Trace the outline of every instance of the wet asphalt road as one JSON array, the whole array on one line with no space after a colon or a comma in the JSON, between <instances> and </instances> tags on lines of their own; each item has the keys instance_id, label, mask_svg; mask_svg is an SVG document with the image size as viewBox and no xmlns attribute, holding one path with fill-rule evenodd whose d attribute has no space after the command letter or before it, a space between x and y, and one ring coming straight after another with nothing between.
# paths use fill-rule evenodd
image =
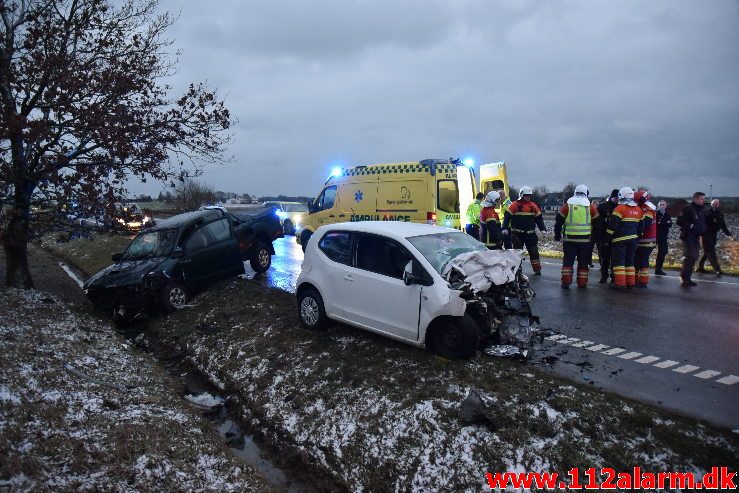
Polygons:
<instances>
[{"instance_id":1,"label":"wet asphalt road","mask_svg":"<svg viewBox=\"0 0 739 493\"><path fill-rule=\"evenodd\" d=\"M560 262L543 258L543 276L531 276L530 264L526 263L524 269L537 293L532 305L543 326L556 334L535 349L530 362L558 375L630 398L636 399L733 429L739 429L739 289L739 279L728 277L717 279L711 275L694 275L699 286L689 289L681 288L676 272L662 278L651 276L649 288L617 293L598 283L599 271L591 269L590 286L586 289L561 290L559 278ZM294 292L303 257L302 250L291 235L276 241L272 267L266 274L257 277L270 286ZM247 263L247 276L255 277Z\"/></svg>"}]
</instances>

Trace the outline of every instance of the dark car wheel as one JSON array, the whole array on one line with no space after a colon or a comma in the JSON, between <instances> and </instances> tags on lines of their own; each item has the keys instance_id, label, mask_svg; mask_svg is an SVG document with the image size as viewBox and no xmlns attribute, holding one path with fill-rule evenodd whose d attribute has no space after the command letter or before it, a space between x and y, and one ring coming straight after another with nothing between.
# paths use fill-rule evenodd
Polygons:
<instances>
[{"instance_id":1,"label":"dark car wheel","mask_svg":"<svg viewBox=\"0 0 739 493\"><path fill-rule=\"evenodd\" d=\"M313 234L309 231L304 231L301 235L301 245L303 252L305 252L308 242Z\"/></svg>"},{"instance_id":2,"label":"dark car wheel","mask_svg":"<svg viewBox=\"0 0 739 493\"><path fill-rule=\"evenodd\" d=\"M250 260L250 264L253 270L257 273L264 273L271 267L271 258L270 249L268 245L260 241L257 244L254 252Z\"/></svg>"},{"instance_id":3,"label":"dark car wheel","mask_svg":"<svg viewBox=\"0 0 739 493\"><path fill-rule=\"evenodd\" d=\"M187 304L189 297L187 290L184 285L175 281L173 281L166 284L161 294L161 304L165 311L168 312L174 311L181 308Z\"/></svg>"},{"instance_id":4,"label":"dark car wheel","mask_svg":"<svg viewBox=\"0 0 739 493\"><path fill-rule=\"evenodd\" d=\"M438 325L432 332L432 340L433 348L442 356L452 359L459 359L468 358L474 355L477 349L478 341L476 323L468 316L452 318L445 320L443 324Z\"/></svg>"},{"instance_id":5,"label":"dark car wheel","mask_svg":"<svg viewBox=\"0 0 739 493\"><path fill-rule=\"evenodd\" d=\"M307 289L298 295L298 315L304 327L310 330L319 330L325 328L328 320L326 315L323 301L319 293L313 289Z\"/></svg>"},{"instance_id":6,"label":"dark car wheel","mask_svg":"<svg viewBox=\"0 0 739 493\"><path fill-rule=\"evenodd\" d=\"M295 233L295 229L293 224L291 220L290 219L286 219L283 224L283 228L284 234L289 235L294 235Z\"/></svg>"}]
</instances>

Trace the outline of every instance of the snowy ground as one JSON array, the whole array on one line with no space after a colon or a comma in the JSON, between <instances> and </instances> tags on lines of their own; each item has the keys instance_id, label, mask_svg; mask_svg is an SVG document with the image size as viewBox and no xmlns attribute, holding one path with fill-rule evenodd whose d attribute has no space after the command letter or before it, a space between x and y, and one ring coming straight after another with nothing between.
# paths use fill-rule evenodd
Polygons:
<instances>
[{"instance_id":1,"label":"snowy ground","mask_svg":"<svg viewBox=\"0 0 739 493\"><path fill-rule=\"evenodd\" d=\"M241 398L254 425L272 442L303 457L307 463L322 470L353 491L486 491L484 472L567 470L572 467L611 467L628 470L636 464L649 471L703 472L718 464L737 468L738 436L702 424L552 377L526 364L482 356L467 362L449 360L344 326L335 326L322 333L309 333L299 326L292 295L239 279L195 298L195 306L149 324L149 334L185 351L203 372ZM459 418L460 405L472 388L477 391L487 405L487 419L467 424Z\"/></svg>"},{"instance_id":2,"label":"snowy ground","mask_svg":"<svg viewBox=\"0 0 739 493\"><path fill-rule=\"evenodd\" d=\"M108 323L77 311L55 297L41 292L1 289L0 350L3 361L0 374L0 491L71 491L264 491L268 489L258 474L234 458L210 427L178 397L167 374L149 357L131 348Z\"/></svg>"}]
</instances>

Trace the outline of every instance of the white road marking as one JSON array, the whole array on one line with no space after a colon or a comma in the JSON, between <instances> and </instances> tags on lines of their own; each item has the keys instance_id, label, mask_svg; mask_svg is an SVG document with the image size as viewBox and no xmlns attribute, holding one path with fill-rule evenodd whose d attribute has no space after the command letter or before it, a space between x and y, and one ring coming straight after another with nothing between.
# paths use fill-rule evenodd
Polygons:
<instances>
[{"instance_id":1,"label":"white road marking","mask_svg":"<svg viewBox=\"0 0 739 493\"><path fill-rule=\"evenodd\" d=\"M579 347L581 348L595 343L591 341L583 341L581 342L576 344L572 344L574 348L575 347Z\"/></svg>"},{"instance_id":2,"label":"white road marking","mask_svg":"<svg viewBox=\"0 0 739 493\"><path fill-rule=\"evenodd\" d=\"M673 371L679 373L686 374L694 371L698 369L699 367L692 365L684 365L682 366L672 370Z\"/></svg>"},{"instance_id":3,"label":"white road marking","mask_svg":"<svg viewBox=\"0 0 739 493\"><path fill-rule=\"evenodd\" d=\"M615 348L605 351L603 351L603 354L612 355L617 355L617 354L625 352L625 349L621 348Z\"/></svg>"},{"instance_id":4,"label":"white road marking","mask_svg":"<svg viewBox=\"0 0 739 493\"><path fill-rule=\"evenodd\" d=\"M702 379L707 379L712 378L720 374L721 372L716 371L712 370L705 370L703 371L695 374L692 376Z\"/></svg>"},{"instance_id":5,"label":"white road marking","mask_svg":"<svg viewBox=\"0 0 739 493\"><path fill-rule=\"evenodd\" d=\"M81 288L83 287L84 283L67 265L61 262L57 262L63 270L67 273L70 278L76 282L79 286Z\"/></svg>"},{"instance_id":6,"label":"white road marking","mask_svg":"<svg viewBox=\"0 0 739 493\"><path fill-rule=\"evenodd\" d=\"M645 357L634 360L636 362L644 364L649 364L659 360L661 358L654 356L645 356Z\"/></svg>"},{"instance_id":7,"label":"white road marking","mask_svg":"<svg viewBox=\"0 0 739 493\"><path fill-rule=\"evenodd\" d=\"M564 344L611 356L616 356L621 359L630 360L642 364L650 364L654 363L654 367L662 369L672 369L674 372L682 374L689 374L699 369L700 367L688 364L672 368L681 364L677 361L671 360L664 360L660 361L660 357L650 355L646 356L639 352L616 347L608 349L610 346L603 344L596 344L592 341L587 341L574 337L569 337L563 334L554 334L545 338L560 344ZM692 375L703 380L709 380L721 374L721 371L709 370L704 370L700 372ZM727 385L733 385L739 382L739 377L734 375L729 375L715 381Z\"/></svg>"},{"instance_id":8,"label":"white road marking","mask_svg":"<svg viewBox=\"0 0 739 493\"><path fill-rule=\"evenodd\" d=\"M676 365L680 363L677 361L670 360L666 360L661 362L654 365L654 366L659 368L666 369Z\"/></svg>"},{"instance_id":9,"label":"white road marking","mask_svg":"<svg viewBox=\"0 0 739 493\"><path fill-rule=\"evenodd\" d=\"M739 377L738 377L734 375L729 375L717 380L718 383L721 383L725 385L731 385L735 384L739 381Z\"/></svg>"}]
</instances>

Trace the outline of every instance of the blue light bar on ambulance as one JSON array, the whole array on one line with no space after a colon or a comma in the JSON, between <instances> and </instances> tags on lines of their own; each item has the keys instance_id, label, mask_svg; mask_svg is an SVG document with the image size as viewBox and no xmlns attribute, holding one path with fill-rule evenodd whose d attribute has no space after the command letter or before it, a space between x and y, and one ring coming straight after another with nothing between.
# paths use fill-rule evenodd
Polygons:
<instances>
[{"instance_id":1,"label":"blue light bar on ambulance","mask_svg":"<svg viewBox=\"0 0 739 493\"><path fill-rule=\"evenodd\" d=\"M471 158L465 158L463 162L464 165L468 167L474 167L474 160Z\"/></svg>"},{"instance_id":2,"label":"blue light bar on ambulance","mask_svg":"<svg viewBox=\"0 0 739 493\"><path fill-rule=\"evenodd\" d=\"M331 173L330 177L338 177L342 175L343 169L340 167L333 167Z\"/></svg>"}]
</instances>

